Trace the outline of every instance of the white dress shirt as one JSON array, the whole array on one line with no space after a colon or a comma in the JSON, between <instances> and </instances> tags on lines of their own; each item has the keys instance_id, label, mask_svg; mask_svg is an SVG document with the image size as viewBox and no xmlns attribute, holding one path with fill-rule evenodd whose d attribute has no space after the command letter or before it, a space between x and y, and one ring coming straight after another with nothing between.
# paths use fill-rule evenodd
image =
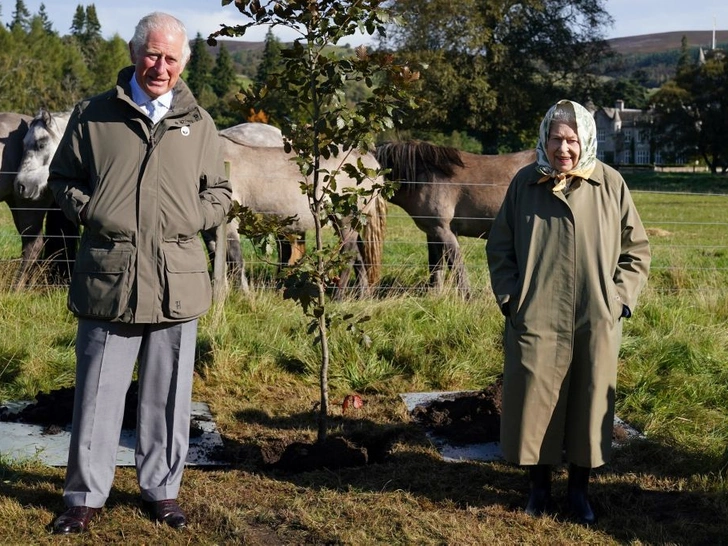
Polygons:
<instances>
[{"instance_id":1,"label":"white dress shirt","mask_svg":"<svg viewBox=\"0 0 728 546\"><path fill-rule=\"evenodd\" d=\"M141 88L138 83L134 74L130 81L132 96L132 100L141 107L155 124L165 116L170 109L173 95L172 90L152 100Z\"/></svg>"}]
</instances>

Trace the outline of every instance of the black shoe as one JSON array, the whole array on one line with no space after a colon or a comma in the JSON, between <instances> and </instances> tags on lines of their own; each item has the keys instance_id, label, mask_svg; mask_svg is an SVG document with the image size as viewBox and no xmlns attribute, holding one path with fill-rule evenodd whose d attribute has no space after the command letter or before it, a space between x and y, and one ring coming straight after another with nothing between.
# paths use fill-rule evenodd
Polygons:
<instances>
[{"instance_id":1,"label":"black shoe","mask_svg":"<svg viewBox=\"0 0 728 546\"><path fill-rule=\"evenodd\" d=\"M169 526L175 529L181 529L185 527L187 522L186 517L175 499L168 499L159 501L143 501L144 506L151 519Z\"/></svg>"},{"instance_id":2,"label":"black shoe","mask_svg":"<svg viewBox=\"0 0 728 546\"><path fill-rule=\"evenodd\" d=\"M88 525L91 520L100 510L100 508L93 508L85 506L75 506L68 509L55 520L53 524L53 530L54 534L64 534L81 533L87 531Z\"/></svg>"},{"instance_id":3,"label":"black shoe","mask_svg":"<svg viewBox=\"0 0 728 546\"><path fill-rule=\"evenodd\" d=\"M596 516L592 509L588 499L588 485L591 469L571 464L569 467L569 476L567 494L569 513L573 520L578 523L585 526L590 526L596 524Z\"/></svg>"},{"instance_id":4,"label":"black shoe","mask_svg":"<svg viewBox=\"0 0 728 546\"><path fill-rule=\"evenodd\" d=\"M534 465L529 467L529 478L531 486L529 498L525 511L529 515L535 517L541 516L552 511L551 486L551 465Z\"/></svg>"}]
</instances>

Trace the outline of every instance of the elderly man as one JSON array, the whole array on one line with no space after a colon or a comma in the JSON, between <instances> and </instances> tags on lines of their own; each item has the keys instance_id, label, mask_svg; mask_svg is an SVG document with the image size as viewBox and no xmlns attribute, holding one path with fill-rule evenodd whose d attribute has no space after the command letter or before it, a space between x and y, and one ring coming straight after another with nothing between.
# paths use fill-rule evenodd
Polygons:
<instances>
[{"instance_id":1,"label":"elderly man","mask_svg":"<svg viewBox=\"0 0 728 546\"><path fill-rule=\"evenodd\" d=\"M188 449L193 370L198 318L212 305L207 258L198 233L223 223L231 204L231 191L218 145L217 130L209 114L199 107L187 86L179 78L191 53L184 24L170 15L156 12L141 18L129 46L133 65L120 71L116 88L77 104L50 168L49 185L66 216L84 227L68 298L68 307L78 318L76 345L76 387L71 442L63 497L68 509L53 522L55 534L83 532L107 501L113 479L125 398L136 362L138 366L139 396L135 464L143 503L151 518L177 529L186 526L186 516L176 502Z\"/></svg>"}]
</instances>

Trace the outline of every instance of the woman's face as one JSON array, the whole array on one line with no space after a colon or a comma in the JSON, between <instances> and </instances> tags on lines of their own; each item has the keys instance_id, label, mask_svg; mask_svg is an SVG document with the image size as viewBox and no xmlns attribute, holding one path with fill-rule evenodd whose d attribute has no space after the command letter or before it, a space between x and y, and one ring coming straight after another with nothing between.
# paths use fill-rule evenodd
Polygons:
<instances>
[{"instance_id":1,"label":"woman's face","mask_svg":"<svg viewBox=\"0 0 728 546\"><path fill-rule=\"evenodd\" d=\"M580 145L575 124L571 124L561 121L555 121L551 123L547 148L547 153L549 161L552 167L558 171L564 173L573 170L578 163L580 155Z\"/></svg>"}]
</instances>

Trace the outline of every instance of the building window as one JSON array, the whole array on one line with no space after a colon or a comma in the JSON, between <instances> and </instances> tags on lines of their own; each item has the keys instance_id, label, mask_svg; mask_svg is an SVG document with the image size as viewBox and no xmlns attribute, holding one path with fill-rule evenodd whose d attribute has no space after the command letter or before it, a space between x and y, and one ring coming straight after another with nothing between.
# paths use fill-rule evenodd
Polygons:
<instances>
[{"instance_id":1,"label":"building window","mask_svg":"<svg viewBox=\"0 0 728 546\"><path fill-rule=\"evenodd\" d=\"M597 130L597 141L600 142L604 142L606 139L606 131L602 128L598 129Z\"/></svg>"},{"instance_id":2,"label":"building window","mask_svg":"<svg viewBox=\"0 0 728 546\"><path fill-rule=\"evenodd\" d=\"M605 155L603 150L598 150L597 153L597 157L600 161L604 162L604 155Z\"/></svg>"},{"instance_id":3,"label":"building window","mask_svg":"<svg viewBox=\"0 0 728 546\"><path fill-rule=\"evenodd\" d=\"M632 140L632 132L629 130L625 130L623 131L624 137L624 142L627 143L631 142Z\"/></svg>"},{"instance_id":4,"label":"building window","mask_svg":"<svg viewBox=\"0 0 728 546\"><path fill-rule=\"evenodd\" d=\"M649 151L647 150L638 150L636 153L636 163L639 164L648 164L649 162Z\"/></svg>"},{"instance_id":5,"label":"building window","mask_svg":"<svg viewBox=\"0 0 728 546\"><path fill-rule=\"evenodd\" d=\"M623 163L627 164L631 163L631 154L630 150L625 150L623 153Z\"/></svg>"},{"instance_id":6,"label":"building window","mask_svg":"<svg viewBox=\"0 0 728 546\"><path fill-rule=\"evenodd\" d=\"M657 151L656 153L655 151L654 160L655 164L661 164L663 163L661 155L661 152Z\"/></svg>"}]
</instances>

